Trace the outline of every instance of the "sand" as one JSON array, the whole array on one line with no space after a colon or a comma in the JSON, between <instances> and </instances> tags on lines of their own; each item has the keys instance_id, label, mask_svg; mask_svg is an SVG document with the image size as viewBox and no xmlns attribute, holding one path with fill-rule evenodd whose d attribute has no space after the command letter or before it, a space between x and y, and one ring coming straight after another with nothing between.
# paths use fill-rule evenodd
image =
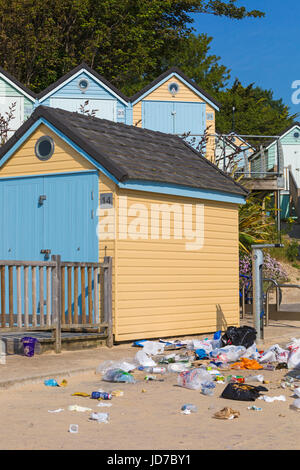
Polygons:
<instances>
[{"instance_id":1,"label":"sand","mask_svg":"<svg viewBox=\"0 0 300 470\"><path fill-rule=\"evenodd\" d=\"M211 450L295 450L300 448L300 411L290 408L295 398L291 390L280 386L281 379L287 374L288 370L266 371L235 371L225 371L226 375L232 374L248 376L262 373L268 382L266 395L273 396L285 395L286 402L277 401L270 403L258 399L254 402L246 402L224 399L219 397L226 385L217 383L213 397L202 395L199 391L182 388L177 385L177 373L172 373L162 376L164 382L144 381L144 372L135 372L136 384L115 384L103 382L101 375L91 372L66 378L68 383L66 387L46 387L43 382L24 385L14 389L0 390L0 417L2 428L0 443L1 450L116 450ZM100 388L107 391L122 390L124 395L103 403L111 403L111 407L106 408L97 406L99 402L86 397L73 397L72 393L79 392L90 393ZM106 424L90 420L91 412L68 411L68 406L75 404L90 408L95 412L108 412L110 421ZM240 413L239 417L231 420L217 420L212 415L227 406ZM198 407L198 411L189 415L181 414L181 406L187 403L192 403ZM73 434L69 432L70 424L78 424L78 434ZM262 411L248 410L251 405L262 407ZM64 410L58 413L49 412L60 408Z\"/></svg>"}]
</instances>

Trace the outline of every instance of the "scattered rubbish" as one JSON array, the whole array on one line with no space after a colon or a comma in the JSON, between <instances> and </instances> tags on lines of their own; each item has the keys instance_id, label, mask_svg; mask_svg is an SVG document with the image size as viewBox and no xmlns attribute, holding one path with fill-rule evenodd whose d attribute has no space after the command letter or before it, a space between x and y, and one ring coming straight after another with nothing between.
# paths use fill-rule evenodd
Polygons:
<instances>
[{"instance_id":1,"label":"scattered rubbish","mask_svg":"<svg viewBox=\"0 0 300 470\"><path fill-rule=\"evenodd\" d=\"M287 369L287 363L283 362L279 363L278 363L276 367L276 370Z\"/></svg>"},{"instance_id":2,"label":"scattered rubbish","mask_svg":"<svg viewBox=\"0 0 300 470\"><path fill-rule=\"evenodd\" d=\"M259 397L258 398L265 401L266 402L282 401L286 401L286 397L283 395L272 397L264 395Z\"/></svg>"},{"instance_id":3,"label":"scattered rubbish","mask_svg":"<svg viewBox=\"0 0 300 470\"><path fill-rule=\"evenodd\" d=\"M1 365L5 365L6 363L6 343L1 338L0 341L0 363Z\"/></svg>"},{"instance_id":4,"label":"scattered rubbish","mask_svg":"<svg viewBox=\"0 0 300 470\"><path fill-rule=\"evenodd\" d=\"M208 358L208 355L204 349L196 349L195 352L199 360L200 359L204 359Z\"/></svg>"},{"instance_id":5,"label":"scattered rubbish","mask_svg":"<svg viewBox=\"0 0 300 470\"><path fill-rule=\"evenodd\" d=\"M209 381L202 383L201 388L201 392L203 395L212 396L214 394L215 384L213 382Z\"/></svg>"},{"instance_id":6,"label":"scattered rubbish","mask_svg":"<svg viewBox=\"0 0 300 470\"><path fill-rule=\"evenodd\" d=\"M92 411L92 409L90 408L84 407L77 405L70 405L69 407L68 405L68 410L71 411L84 412L88 411Z\"/></svg>"},{"instance_id":7,"label":"scattered rubbish","mask_svg":"<svg viewBox=\"0 0 300 470\"><path fill-rule=\"evenodd\" d=\"M233 375L229 375L227 378L227 382L232 383L245 383L245 378L242 376Z\"/></svg>"},{"instance_id":8,"label":"scattered rubbish","mask_svg":"<svg viewBox=\"0 0 300 470\"><path fill-rule=\"evenodd\" d=\"M108 421L109 415L106 413L92 413L90 417L90 420L94 420L98 422L99 423L108 423Z\"/></svg>"},{"instance_id":9,"label":"scattered rubbish","mask_svg":"<svg viewBox=\"0 0 300 470\"><path fill-rule=\"evenodd\" d=\"M269 348L262 354L259 360L260 363L271 362L287 362L288 356L288 350L285 350L281 348L277 343Z\"/></svg>"},{"instance_id":10,"label":"scattered rubbish","mask_svg":"<svg viewBox=\"0 0 300 470\"><path fill-rule=\"evenodd\" d=\"M164 352L165 346L162 342L152 341L145 341L143 345L143 351L149 355L154 355L161 354Z\"/></svg>"},{"instance_id":11,"label":"scattered rubbish","mask_svg":"<svg viewBox=\"0 0 300 470\"><path fill-rule=\"evenodd\" d=\"M149 381L158 381L162 382L165 380L163 379L159 379L154 375L149 375L145 376L144 380Z\"/></svg>"},{"instance_id":12,"label":"scattered rubbish","mask_svg":"<svg viewBox=\"0 0 300 470\"><path fill-rule=\"evenodd\" d=\"M294 400L291 406L293 408L300 409L300 398L298 398Z\"/></svg>"},{"instance_id":13,"label":"scattered rubbish","mask_svg":"<svg viewBox=\"0 0 300 470\"><path fill-rule=\"evenodd\" d=\"M213 358L217 358L219 360L223 362L232 362L237 361L242 355L243 357L247 349L243 346L228 345L221 348L217 348L211 351L209 355Z\"/></svg>"},{"instance_id":14,"label":"scattered rubbish","mask_svg":"<svg viewBox=\"0 0 300 470\"><path fill-rule=\"evenodd\" d=\"M96 405L99 407L110 407L113 405L110 403L106 403L100 402Z\"/></svg>"},{"instance_id":15,"label":"scattered rubbish","mask_svg":"<svg viewBox=\"0 0 300 470\"><path fill-rule=\"evenodd\" d=\"M195 368L197 369L192 369L192 370L179 373L177 381L178 385L183 386L181 387L192 389L199 390L204 382L206 382L211 381L211 377L209 373L205 370L200 368Z\"/></svg>"},{"instance_id":16,"label":"scattered rubbish","mask_svg":"<svg viewBox=\"0 0 300 470\"><path fill-rule=\"evenodd\" d=\"M88 397L90 397L90 394L89 393L81 392L76 392L71 395L73 396Z\"/></svg>"},{"instance_id":17,"label":"scattered rubbish","mask_svg":"<svg viewBox=\"0 0 300 470\"><path fill-rule=\"evenodd\" d=\"M98 366L96 370L96 373L104 374L110 370L113 369L120 369L126 372L128 372L132 371L137 368L137 364L132 361L132 359L117 361L105 361Z\"/></svg>"},{"instance_id":18,"label":"scattered rubbish","mask_svg":"<svg viewBox=\"0 0 300 470\"><path fill-rule=\"evenodd\" d=\"M78 433L79 428L77 424L70 424L69 428L69 432L72 433Z\"/></svg>"},{"instance_id":19,"label":"scattered rubbish","mask_svg":"<svg viewBox=\"0 0 300 470\"><path fill-rule=\"evenodd\" d=\"M299 387L295 389L294 389L293 393L295 393L293 394L299 398L300 398L300 387Z\"/></svg>"},{"instance_id":20,"label":"scattered rubbish","mask_svg":"<svg viewBox=\"0 0 300 470\"><path fill-rule=\"evenodd\" d=\"M198 410L197 406L192 404L184 404L181 408L182 412L186 412L184 413L186 414L190 414L192 412L197 412ZM189 413L185 413L187 412L189 412Z\"/></svg>"},{"instance_id":21,"label":"scattered rubbish","mask_svg":"<svg viewBox=\"0 0 300 470\"><path fill-rule=\"evenodd\" d=\"M49 413L58 413L64 411L64 409L60 408L58 409L52 410L48 410Z\"/></svg>"},{"instance_id":22,"label":"scattered rubbish","mask_svg":"<svg viewBox=\"0 0 300 470\"><path fill-rule=\"evenodd\" d=\"M242 369L247 369L256 370L263 369L263 366L253 359L249 359L244 357L242 357L239 362L237 362L231 365L231 368Z\"/></svg>"},{"instance_id":23,"label":"scattered rubbish","mask_svg":"<svg viewBox=\"0 0 300 470\"><path fill-rule=\"evenodd\" d=\"M168 371L171 372L181 372L188 371L191 367L191 363L170 363L167 368Z\"/></svg>"},{"instance_id":24,"label":"scattered rubbish","mask_svg":"<svg viewBox=\"0 0 300 470\"><path fill-rule=\"evenodd\" d=\"M151 367L157 366L154 360L143 350L141 350L136 353L135 360L139 365L146 367L146 366Z\"/></svg>"},{"instance_id":25,"label":"scattered rubbish","mask_svg":"<svg viewBox=\"0 0 300 470\"><path fill-rule=\"evenodd\" d=\"M257 407L253 405L253 406L248 407L249 410L260 411L262 411L262 408L258 407Z\"/></svg>"},{"instance_id":26,"label":"scattered rubbish","mask_svg":"<svg viewBox=\"0 0 300 470\"><path fill-rule=\"evenodd\" d=\"M117 382L134 383L136 382L133 376L129 373L121 369L113 369L109 370L104 374L103 379L104 381L113 382Z\"/></svg>"},{"instance_id":27,"label":"scattered rubbish","mask_svg":"<svg viewBox=\"0 0 300 470\"><path fill-rule=\"evenodd\" d=\"M162 367L144 367L142 366L138 369L141 370L142 370L146 372L160 374L165 374L166 372L166 368Z\"/></svg>"},{"instance_id":28,"label":"scattered rubbish","mask_svg":"<svg viewBox=\"0 0 300 470\"><path fill-rule=\"evenodd\" d=\"M21 341L23 345L24 355L28 357L30 357L34 356L35 352L38 352L38 348L36 347L40 346L40 344L37 338L27 337L23 337L21 340Z\"/></svg>"},{"instance_id":29,"label":"scattered rubbish","mask_svg":"<svg viewBox=\"0 0 300 470\"><path fill-rule=\"evenodd\" d=\"M254 401L260 397L260 392L265 391L269 391L265 387L261 386L254 386L247 384L229 383L222 392L221 397L228 399L244 401Z\"/></svg>"},{"instance_id":30,"label":"scattered rubbish","mask_svg":"<svg viewBox=\"0 0 300 470\"><path fill-rule=\"evenodd\" d=\"M238 411L236 411L228 407L226 407L224 408L218 412L216 412L213 416L214 418L221 419L226 419L230 420L236 418L237 418L240 416L240 412Z\"/></svg>"},{"instance_id":31,"label":"scattered rubbish","mask_svg":"<svg viewBox=\"0 0 300 470\"><path fill-rule=\"evenodd\" d=\"M64 387L68 385L68 383L66 379L63 379L61 383L59 385L60 387Z\"/></svg>"},{"instance_id":32,"label":"scattered rubbish","mask_svg":"<svg viewBox=\"0 0 300 470\"><path fill-rule=\"evenodd\" d=\"M92 392L91 397L93 399L110 400L112 399L112 394L110 394L106 392L94 391L96 392Z\"/></svg>"},{"instance_id":33,"label":"scattered rubbish","mask_svg":"<svg viewBox=\"0 0 300 470\"><path fill-rule=\"evenodd\" d=\"M141 391L142 393L146 393L147 392L146 389L142 389Z\"/></svg>"},{"instance_id":34,"label":"scattered rubbish","mask_svg":"<svg viewBox=\"0 0 300 470\"><path fill-rule=\"evenodd\" d=\"M292 338L291 342L287 345L287 348L289 352L287 363L288 369L300 369L300 339Z\"/></svg>"},{"instance_id":35,"label":"scattered rubbish","mask_svg":"<svg viewBox=\"0 0 300 470\"><path fill-rule=\"evenodd\" d=\"M124 392L120 390L115 390L117 391L113 391L111 392L112 396L119 397L123 396L124 394Z\"/></svg>"},{"instance_id":36,"label":"scattered rubbish","mask_svg":"<svg viewBox=\"0 0 300 470\"><path fill-rule=\"evenodd\" d=\"M263 383L264 381L264 376L262 375L257 375L253 376L249 376L247 377L247 381L256 382L258 382Z\"/></svg>"},{"instance_id":37,"label":"scattered rubbish","mask_svg":"<svg viewBox=\"0 0 300 470\"><path fill-rule=\"evenodd\" d=\"M256 330L253 328L248 326L236 327L231 326L227 328L225 334L221 338L222 346L232 345L239 346L243 346L247 349L252 346L256 339Z\"/></svg>"},{"instance_id":38,"label":"scattered rubbish","mask_svg":"<svg viewBox=\"0 0 300 470\"><path fill-rule=\"evenodd\" d=\"M59 386L58 382L54 379L48 379L44 381L44 384L47 386L55 387L59 387Z\"/></svg>"},{"instance_id":39,"label":"scattered rubbish","mask_svg":"<svg viewBox=\"0 0 300 470\"><path fill-rule=\"evenodd\" d=\"M269 363L265 364L263 364L263 369L266 370L273 371L275 370L275 366Z\"/></svg>"}]
</instances>

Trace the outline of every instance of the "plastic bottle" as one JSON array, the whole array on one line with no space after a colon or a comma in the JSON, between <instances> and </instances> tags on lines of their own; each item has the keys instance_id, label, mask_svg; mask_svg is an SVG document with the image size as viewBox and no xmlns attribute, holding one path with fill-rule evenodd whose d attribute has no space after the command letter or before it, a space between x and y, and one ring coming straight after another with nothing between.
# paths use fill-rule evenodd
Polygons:
<instances>
[{"instance_id":1,"label":"plastic bottle","mask_svg":"<svg viewBox=\"0 0 300 470\"><path fill-rule=\"evenodd\" d=\"M215 384L213 382L207 381L208 382L204 382L201 387L201 392L202 394L212 396L214 392Z\"/></svg>"},{"instance_id":2,"label":"plastic bottle","mask_svg":"<svg viewBox=\"0 0 300 470\"><path fill-rule=\"evenodd\" d=\"M184 404L181 408L182 411L184 411L197 412L198 410L196 405L190 404Z\"/></svg>"},{"instance_id":3,"label":"plastic bottle","mask_svg":"<svg viewBox=\"0 0 300 470\"><path fill-rule=\"evenodd\" d=\"M96 392L92 392L91 397L93 399L112 400L112 396L113 395L105 392L94 391Z\"/></svg>"}]
</instances>

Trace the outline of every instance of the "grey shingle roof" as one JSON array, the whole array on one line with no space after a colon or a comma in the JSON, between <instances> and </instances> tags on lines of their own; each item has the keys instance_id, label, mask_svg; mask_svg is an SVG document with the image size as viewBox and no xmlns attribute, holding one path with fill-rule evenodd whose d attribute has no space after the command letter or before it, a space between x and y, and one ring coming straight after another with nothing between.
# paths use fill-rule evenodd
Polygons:
<instances>
[{"instance_id":1,"label":"grey shingle roof","mask_svg":"<svg viewBox=\"0 0 300 470\"><path fill-rule=\"evenodd\" d=\"M36 120L43 117L56 127L106 169L119 181L137 180L179 185L200 189L214 190L243 196L247 195L247 190L193 149L178 136L140 128L97 118L78 113L72 113L61 109L39 106L30 117L0 150L0 159L30 127Z\"/></svg>"}]
</instances>

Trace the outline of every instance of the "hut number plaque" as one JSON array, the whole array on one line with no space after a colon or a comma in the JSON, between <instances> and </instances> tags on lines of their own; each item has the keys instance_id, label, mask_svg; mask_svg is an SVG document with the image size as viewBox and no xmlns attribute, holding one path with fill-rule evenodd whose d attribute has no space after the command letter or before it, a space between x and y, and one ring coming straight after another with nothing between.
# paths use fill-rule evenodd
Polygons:
<instances>
[{"instance_id":1,"label":"hut number plaque","mask_svg":"<svg viewBox=\"0 0 300 470\"><path fill-rule=\"evenodd\" d=\"M113 208L113 194L111 193L102 193L104 194L100 194L100 207L103 209L108 209Z\"/></svg>"}]
</instances>

